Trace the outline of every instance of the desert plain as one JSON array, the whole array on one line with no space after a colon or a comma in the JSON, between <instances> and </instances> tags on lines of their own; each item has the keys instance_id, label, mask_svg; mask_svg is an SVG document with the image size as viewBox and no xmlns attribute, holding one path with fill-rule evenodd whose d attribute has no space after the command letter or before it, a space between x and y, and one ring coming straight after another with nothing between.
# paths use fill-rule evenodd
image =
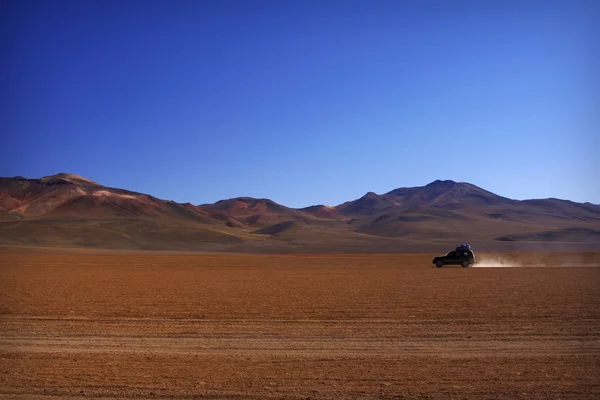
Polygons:
<instances>
[{"instance_id":1,"label":"desert plain","mask_svg":"<svg viewBox=\"0 0 600 400\"><path fill-rule=\"evenodd\" d=\"M543 253L477 254L484 268L432 267L430 254L276 255L202 254L118 251L4 249L0 251L0 399L74 399L85 398L126 399L591 399L600 397L600 253Z\"/></svg>"}]
</instances>

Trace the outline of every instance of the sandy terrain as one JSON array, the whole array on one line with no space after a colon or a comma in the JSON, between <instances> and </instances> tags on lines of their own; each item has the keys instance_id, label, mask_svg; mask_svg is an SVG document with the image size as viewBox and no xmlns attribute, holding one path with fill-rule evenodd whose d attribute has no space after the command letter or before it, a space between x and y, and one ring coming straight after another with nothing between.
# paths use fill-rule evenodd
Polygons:
<instances>
[{"instance_id":1,"label":"sandy terrain","mask_svg":"<svg viewBox=\"0 0 600 400\"><path fill-rule=\"evenodd\" d=\"M101 253L54 254L13 252L0 251L0 398L22 399L103 398L206 398L363 399L583 399L600 398L600 254L489 255L490 265L520 266L516 268L432 268L430 255L298 255L278 256L256 255L113 254Z\"/></svg>"}]
</instances>

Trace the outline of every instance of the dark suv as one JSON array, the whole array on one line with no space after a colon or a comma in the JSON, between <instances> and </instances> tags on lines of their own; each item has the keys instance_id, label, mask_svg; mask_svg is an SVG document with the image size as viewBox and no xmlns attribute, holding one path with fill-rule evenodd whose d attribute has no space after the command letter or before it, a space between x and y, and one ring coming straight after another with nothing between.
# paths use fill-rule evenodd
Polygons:
<instances>
[{"instance_id":1,"label":"dark suv","mask_svg":"<svg viewBox=\"0 0 600 400\"><path fill-rule=\"evenodd\" d=\"M468 267L471 265L475 264L475 255L471 248L469 244L461 244L453 251L448 252L445 256L438 256L434 257L432 262L436 267L440 268L446 265L460 265L463 267Z\"/></svg>"}]
</instances>

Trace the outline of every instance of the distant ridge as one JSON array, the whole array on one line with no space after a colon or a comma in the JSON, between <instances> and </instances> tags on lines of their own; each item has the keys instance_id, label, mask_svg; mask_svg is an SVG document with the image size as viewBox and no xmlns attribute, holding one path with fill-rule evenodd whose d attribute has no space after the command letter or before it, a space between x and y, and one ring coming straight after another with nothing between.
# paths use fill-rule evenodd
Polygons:
<instances>
[{"instance_id":1,"label":"distant ridge","mask_svg":"<svg viewBox=\"0 0 600 400\"><path fill-rule=\"evenodd\" d=\"M519 201L500 196L469 183L449 180L437 180L424 186L398 188L383 194L368 192L358 199L348 201L336 206L316 205L299 209L287 207L265 198L239 197L201 205L183 204L124 189L110 188L76 174L61 173L37 179L29 179L22 177L0 178L0 245L22 245L118 248L288 252L293 251L406 251L424 249L457 242L468 242L488 246L530 246L541 243L578 245L597 248L600 229L600 206L551 198Z\"/></svg>"}]
</instances>

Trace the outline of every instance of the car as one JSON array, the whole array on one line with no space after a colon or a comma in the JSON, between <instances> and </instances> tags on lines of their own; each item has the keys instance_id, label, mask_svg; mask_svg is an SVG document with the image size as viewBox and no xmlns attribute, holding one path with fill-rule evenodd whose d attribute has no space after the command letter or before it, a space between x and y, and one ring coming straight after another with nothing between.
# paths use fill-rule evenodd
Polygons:
<instances>
[{"instance_id":1,"label":"car","mask_svg":"<svg viewBox=\"0 0 600 400\"><path fill-rule=\"evenodd\" d=\"M446 265L460 265L463 267L468 267L476 263L475 255L470 245L468 244L462 244L458 246L457 245L455 250L449 252L444 256L438 256L434 257L432 262L436 267L440 268Z\"/></svg>"}]
</instances>

